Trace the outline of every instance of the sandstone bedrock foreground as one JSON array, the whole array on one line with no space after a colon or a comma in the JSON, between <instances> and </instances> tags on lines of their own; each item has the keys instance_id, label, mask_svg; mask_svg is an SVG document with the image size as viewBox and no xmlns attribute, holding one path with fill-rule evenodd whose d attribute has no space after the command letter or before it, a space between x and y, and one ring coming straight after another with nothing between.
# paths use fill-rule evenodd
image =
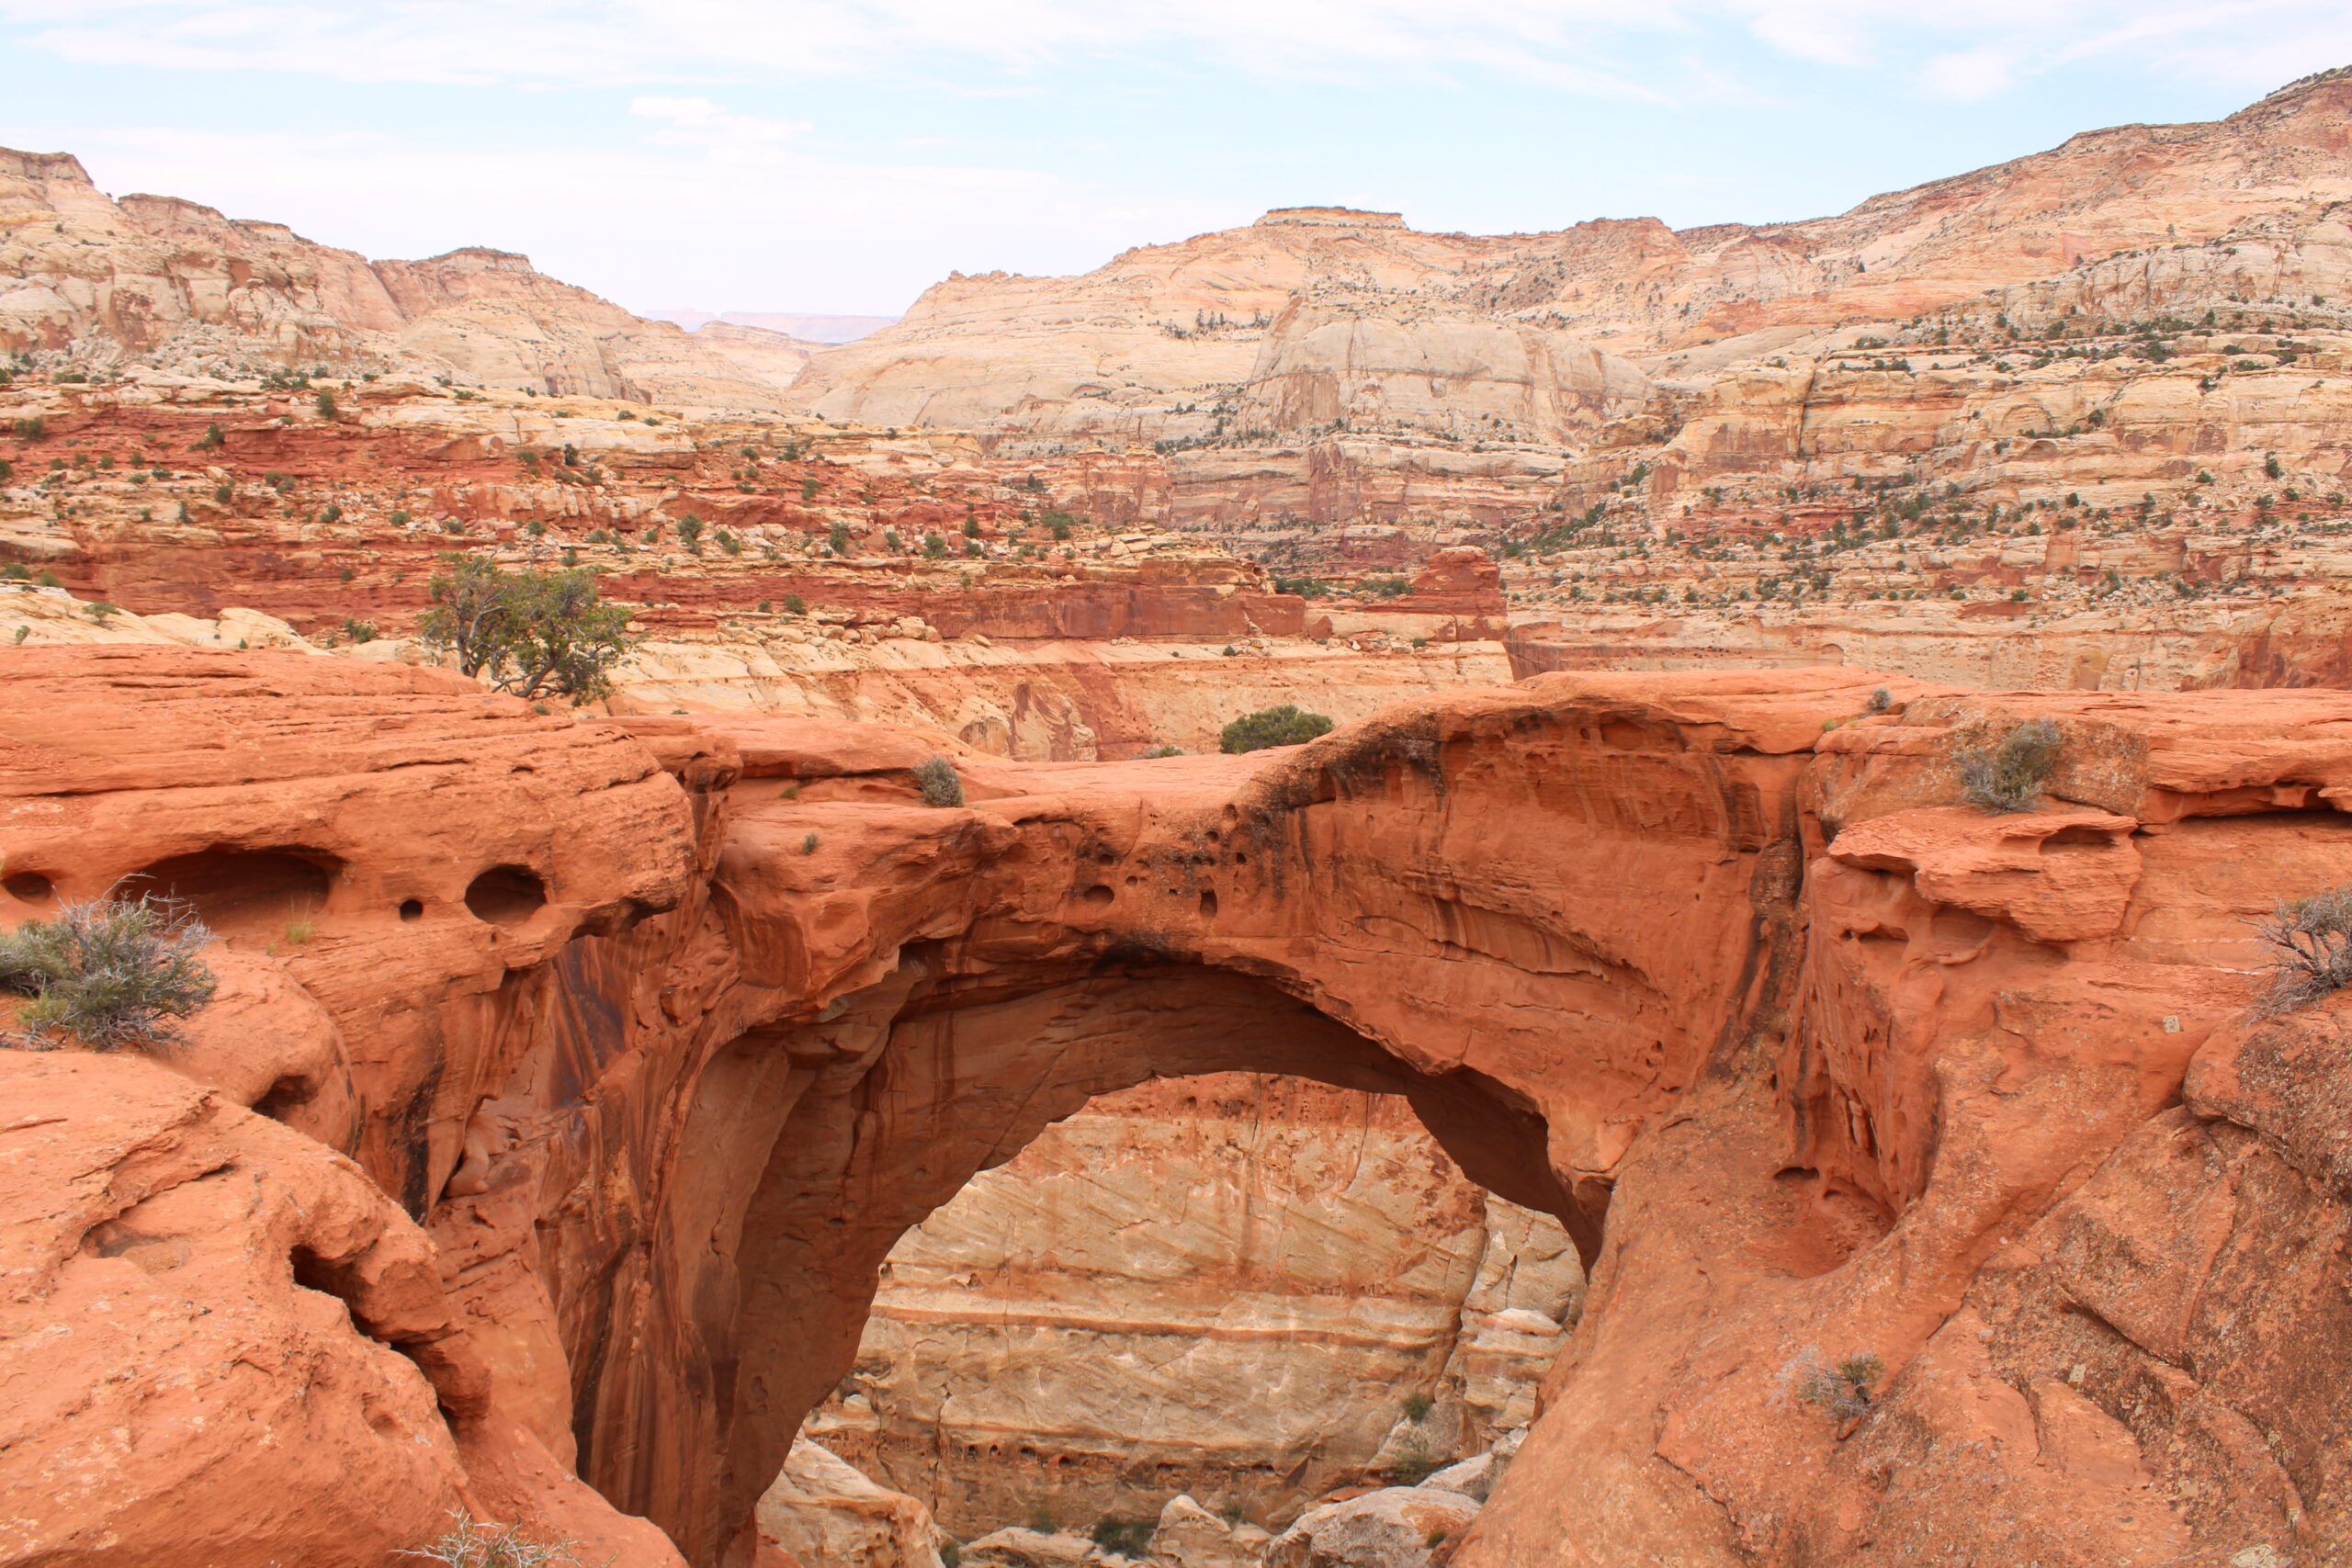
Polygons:
<instances>
[{"instance_id":1,"label":"sandstone bedrock foreground","mask_svg":"<svg viewBox=\"0 0 2352 1568\"><path fill-rule=\"evenodd\" d=\"M439 671L301 656L104 644L19 650L0 665L0 850L12 922L146 872L208 914L221 990L173 1057L0 1051L0 1562L124 1568L378 1568L464 1505L638 1567L753 1562L753 1506L851 1362L882 1260L905 1229L1090 1097L1161 1077L1249 1070L1403 1095L1473 1181L1564 1222L1591 1269L1589 1290L1518 1459L1453 1552L1455 1564L2319 1564L2352 1548L2352 1400L2344 1378L2352 1012L2335 1001L2262 1017L2255 913L2352 876L2352 693L1966 693L1839 669L1545 676L1398 703L1306 746L1243 756L1043 764L956 753L967 805L924 805L912 770L944 742L889 727L769 716L549 716ZM2064 741L2039 809L1993 817L1961 804L1954 752L2039 715ZM1800 1396L1813 1371L1867 1355L1883 1370L1853 1414Z\"/></svg>"}]
</instances>

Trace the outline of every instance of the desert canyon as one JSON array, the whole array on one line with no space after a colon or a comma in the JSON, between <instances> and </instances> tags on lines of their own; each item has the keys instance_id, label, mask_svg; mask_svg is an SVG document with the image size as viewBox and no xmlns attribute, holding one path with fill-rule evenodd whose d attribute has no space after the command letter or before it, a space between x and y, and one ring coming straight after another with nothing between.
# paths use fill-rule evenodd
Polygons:
<instances>
[{"instance_id":1,"label":"desert canyon","mask_svg":"<svg viewBox=\"0 0 2352 1568\"><path fill-rule=\"evenodd\" d=\"M105 196L70 154L0 151L0 934L133 887L202 918L216 989L169 1050L0 1049L0 1564L40 1568L391 1568L466 1512L617 1568L2317 1568L2352 1554L2352 998L2276 1001L2262 919L2352 881L2352 69L2317 73L2212 124L2118 127L1810 221L1677 230L1643 219L1497 237L1417 231L1399 214L1306 206L1059 276L953 276L893 322L629 311L494 249L380 262L164 195ZM455 556L520 572L589 567L637 638L595 702L517 698L460 673L421 625ZM1228 722L1286 703L1338 721L1305 745L1220 752ZM2027 733L2047 752L2021 809L1984 807L1983 759Z\"/></svg>"}]
</instances>

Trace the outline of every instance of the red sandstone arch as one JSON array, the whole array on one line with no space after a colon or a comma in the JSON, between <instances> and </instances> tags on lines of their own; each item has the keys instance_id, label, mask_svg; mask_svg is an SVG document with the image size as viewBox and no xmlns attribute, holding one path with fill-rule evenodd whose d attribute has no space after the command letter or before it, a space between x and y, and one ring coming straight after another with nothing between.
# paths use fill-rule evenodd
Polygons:
<instances>
[{"instance_id":1,"label":"red sandstone arch","mask_svg":"<svg viewBox=\"0 0 2352 1568\"><path fill-rule=\"evenodd\" d=\"M2352 1540L2352 1414L2287 1346L2342 1336L2346 1004L2249 1021L2245 913L2351 876L2352 701L2336 693L1957 695L1893 682L1894 712L1865 716L1875 677L1845 671L1565 677L1408 705L1286 755L1056 768L965 759L968 810L924 808L902 782L915 741L786 720L556 724L438 674L320 660L100 649L18 655L0 728L15 743L0 855L77 884L213 844L282 842L286 821L343 862L354 907L378 912L273 968L345 1038L376 1229L394 1235L393 1193L433 1229L449 1300L403 1303L402 1342L430 1346L445 1416L473 1481L594 1541L643 1541L560 1473L576 1443L588 1479L719 1564L779 1444L865 1306L867 1268L904 1219L1082 1093L1172 1063L1382 1077L1411 1089L1439 1133L1492 1156L1600 1239L1591 1295L1545 1416L1455 1562L1463 1568L1589 1561L1822 1565L1928 1552L1964 1519L1989 1553L2065 1564L2264 1541L2283 1553ZM2067 749L2040 811L1998 818L1955 806L1954 753L2029 713L2056 717ZM447 904L483 865L537 866L559 904L520 928L393 915L420 891ZM1806 1359L1863 1351L1888 1366L1872 1416L1848 1430L1792 1396ZM237 1112L220 1122L238 1161L343 1170L293 1133ZM11 1074L28 1083L164 1070L95 1059ZM247 1267L293 1257L266 1236L228 1249Z\"/></svg>"}]
</instances>

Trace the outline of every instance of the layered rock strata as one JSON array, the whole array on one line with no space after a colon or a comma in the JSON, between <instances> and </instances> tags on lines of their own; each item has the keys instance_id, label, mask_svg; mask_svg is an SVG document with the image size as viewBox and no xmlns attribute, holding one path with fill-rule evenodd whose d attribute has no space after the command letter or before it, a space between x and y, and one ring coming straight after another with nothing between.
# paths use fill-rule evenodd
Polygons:
<instances>
[{"instance_id":1,"label":"layered rock strata","mask_svg":"<svg viewBox=\"0 0 2352 1568\"><path fill-rule=\"evenodd\" d=\"M670 1560L562 1469L660 1525L695 1562L751 1559L755 1514L808 1412L850 1371L880 1265L906 1230L1055 1120L1146 1078L1246 1069L1402 1094L1472 1180L1559 1217L1591 1263L1591 1288L1521 1453L1459 1545L1454 1563L1876 1563L1948 1554L1956 1531L2004 1560L2070 1563L2322 1557L2349 1542L2346 1410L2307 1349L2341 1337L2340 1003L2258 1015L2264 954L2246 917L2352 878L2352 700L2336 694L1963 694L1839 671L1566 676L1400 705L1299 750L1245 757L1052 765L962 756L967 807L923 806L905 755L855 727L673 716L573 724L427 672L279 655L98 649L18 650L3 663L8 909L30 917L139 871L222 921L232 959L288 996L184 1064L6 1054L8 1145L83 1174L75 1206L14 1153L6 1273L8 1552L53 1563L187 1561L187 1519L206 1518L210 1561L374 1562L415 1519L305 1507L304 1448L262 1441L254 1413L304 1376L243 1338L226 1385L206 1325L235 1300L296 1320L349 1379L310 1403L353 1465L605 1543L633 1563ZM76 1096L85 1074L110 1104L192 1092L241 1143L194 1165L262 1188L345 1171L353 1227L329 1237L315 1202L135 1210L165 1172ZM1958 804L1960 760L2029 716L2051 718L2064 742L2036 810L1995 818ZM196 1421L247 1425L232 1517L207 1476L152 1466ZM441 1303L379 1294L372 1261L438 1255ZM130 1216L141 1245L108 1258L107 1223Z\"/></svg>"},{"instance_id":2,"label":"layered rock strata","mask_svg":"<svg viewBox=\"0 0 2352 1568\"><path fill-rule=\"evenodd\" d=\"M1278 1527L1334 1487L1449 1462L1532 1417L1534 1391L1582 1295L1582 1269L1556 1222L1471 1187L1399 1101L1310 1083L1228 1075L1148 1085L1097 1100L972 1183L892 1248L848 1384L811 1422L812 1436L875 1478L926 1502L964 1540L1046 1514L1086 1530L1103 1517L1153 1517L1180 1493L1228 1515Z\"/></svg>"}]
</instances>

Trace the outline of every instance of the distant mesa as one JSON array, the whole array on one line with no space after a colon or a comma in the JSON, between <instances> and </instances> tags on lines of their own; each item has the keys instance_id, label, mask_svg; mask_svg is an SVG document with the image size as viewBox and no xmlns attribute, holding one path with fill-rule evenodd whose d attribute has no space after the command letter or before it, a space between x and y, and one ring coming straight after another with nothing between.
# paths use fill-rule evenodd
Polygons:
<instances>
[{"instance_id":1,"label":"distant mesa","mask_svg":"<svg viewBox=\"0 0 2352 1568\"><path fill-rule=\"evenodd\" d=\"M1400 213L1366 210L1338 207L1297 207L1269 209L1253 226L1301 225L1403 230L1408 228Z\"/></svg>"},{"instance_id":2,"label":"distant mesa","mask_svg":"<svg viewBox=\"0 0 2352 1568\"><path fill-rule=\"evenodd\" d=\"M671 321L693 333L714 321L784 333L805 342L837 344L854 341L895 323L899 317L877 315L835 315L780 312L727 311L714 312L687 309L642 312L647 319Z\"/></svg>"}]
</instances>

